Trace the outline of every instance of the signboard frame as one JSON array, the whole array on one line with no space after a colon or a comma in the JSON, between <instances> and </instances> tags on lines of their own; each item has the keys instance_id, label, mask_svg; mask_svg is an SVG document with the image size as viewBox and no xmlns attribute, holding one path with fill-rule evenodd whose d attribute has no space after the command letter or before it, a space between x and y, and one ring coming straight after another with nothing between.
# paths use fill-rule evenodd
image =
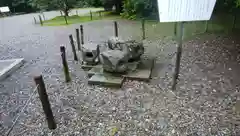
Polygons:
<instances>
[{"instance_id":1,"label":"signboard frame","mask_svg":"<svg viewBox=\"0 0 240 136\"><path fill-rule=\"evenodd\" d=\"M158 0L159 21L162 22L180 22L180 35L178 36L178 40L176 56L175 70L174 71L173 78L172 91L176 90L177 80L178 82L180 68L180 64L182 53L182 46L184 30L184 22L193 21L197 21L210 20L213 11L216 4L216 0ZM177 27L177 23L175 25L174 33L177 38L176 31Z\"/></svg>"},{"instance_id":2,"label":"signboard frame","mask_svg":"<svg viewBox=\"0 0 240 136\"><path fill-rule=\"evenodd\" d=\"M216 0L158 0L158 6L160 22L178 22L197 21L210 20L213 10L216 4Z\"/></svg>"}]
</instances>

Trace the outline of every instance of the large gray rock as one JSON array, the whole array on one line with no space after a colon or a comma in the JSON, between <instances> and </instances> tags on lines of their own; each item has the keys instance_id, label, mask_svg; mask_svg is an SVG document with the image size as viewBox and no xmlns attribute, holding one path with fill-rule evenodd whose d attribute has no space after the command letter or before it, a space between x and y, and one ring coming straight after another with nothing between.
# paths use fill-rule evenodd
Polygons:
<instances>
[{"instance_id":1,"label":"large gray rock","mask_svg":"<svg viewBox=\"0 0 240 136\"><path fill-rule=\"evenodd\" d=\"M123 43L124 43L124 41L118 37L110 37L107 42L109 49L114 50L116 49L121 50L120 44Z\"/></svg>"},{"instance_id":2,"label":"large gray rock","mask_svg":"<svg viewBox=\"0 0 240 136\"><path fill-rule=\"evenodd\" d=\"M128 54L125 53L125 52L118 50L107 50L109 51L102 52L100 55L100 60L103 66L104 71L116 73L121 73L126 72L127 68L127 64L129 57L128 59Z\"/></svg>"},{"instance_id":3,"label":"large gray rock","mask_svg":"<svg viewBox=\"0 0 240 136\"><path fill-rule=\"evenodd\" d=\"M126 42L127 46L129 49L129 61L136 61L140 60L141 55L145 54L144 53L144 48L143 43L138 42L134 41L130 41Z\"/></svg>"},{"instance_id":4,"label":"large gray rock","mask_svg":"<svg viewBox=\"0 0 240 136\"><path fill-rule=\"evenodd\" d=\"M99 57L99 53L97 49L98 45L99 44L93 43L89 43L82 45L82 59L84 63L92 65L97 63L99 62L98 55Z\"/></svg>"},{"instance_id":5,"label":"large gray rock","mask_svg":"<svg viewBox=\"0 0 240 136\"><path fill-rule=\"evenodd\" d=\"M140 59L141 55L145 54L144 53L144 48L143 43L139 42L137 42L134 40L128 41L124 41L121 39L117 37L112 37L108 39L108 48L112 50L120 50L126 53L128 53L129 57L129 60L132 61L136 61Z\"/></svg>"}]
</instances>

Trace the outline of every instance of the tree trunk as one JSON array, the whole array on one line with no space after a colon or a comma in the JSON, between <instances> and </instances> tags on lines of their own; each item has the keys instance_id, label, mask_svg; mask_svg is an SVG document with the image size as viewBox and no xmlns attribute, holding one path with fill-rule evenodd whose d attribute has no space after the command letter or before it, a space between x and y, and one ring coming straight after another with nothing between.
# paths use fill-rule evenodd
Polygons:
<instances>
[{"instance_id":1,"label":"tree trunk","mask_svg":"<svg viewBox=\"0 0 240 136\"><path fill-rule=\"evenodd\" d=\"M122 0L116 0L115 2L116 12L120 14L122 12L123 8L123 4Z\"/></svg>"},{"instance_id":2,"label":"tree trunk","mask_svg":"<svg viewBox=\"0 0 240 136\"><path fill-rule=\"evenodd\" d=\"M64 14L65 16L69 16L69 14L68 10L64 10Z\"/></svg>"}]
</instances>

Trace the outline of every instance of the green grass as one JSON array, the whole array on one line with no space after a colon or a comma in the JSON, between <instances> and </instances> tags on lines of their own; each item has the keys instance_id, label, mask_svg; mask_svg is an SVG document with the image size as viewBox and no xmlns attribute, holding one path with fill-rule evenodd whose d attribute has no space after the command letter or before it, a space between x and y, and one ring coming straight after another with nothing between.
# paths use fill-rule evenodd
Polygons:
<instances>
[{"instance_id":1,"label":"green grass","mask_svg":"<svg viewBox=\"0 0 240 136\"><path fill-rule=\"evenodd\" d=\"M116 19L121 17L119 16L114 15L110 12L102 12L101 10L101 15L100 17L99 12L92 12L92 18L91 20L90 14L86 14L82 16L75 15L71 16L68 16L67 19L68 25L73 24L81 23L86 22L97 20L106 19ZM48 26L58 26L67 25L65 20L64 17L65 16L58 16L52 19L48 20L47 20L43 22L43 25Z\"/></svg>"}]
</instances>

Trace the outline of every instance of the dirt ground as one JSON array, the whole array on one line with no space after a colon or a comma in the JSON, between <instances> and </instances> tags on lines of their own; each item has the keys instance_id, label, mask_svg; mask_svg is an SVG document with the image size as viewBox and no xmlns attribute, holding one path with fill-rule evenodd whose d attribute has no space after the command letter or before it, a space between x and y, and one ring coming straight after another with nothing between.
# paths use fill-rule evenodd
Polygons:
<instances>
[{"instance_id":1,"label":"dirt ground","mask_svg":"<svg viewBox=\"0 0 240 136\"><path fill-rule=\"evenodd\" d=\"M119 89L114 89L97 86L88 86L86 73L80 67L80 63L73 61L73 56L69 47L68 35L75 32L74 28L78 27L79 24L67 27L44 27L32 26L26 22L20 27L16 27L5 33L1 33L0 58L2 59L18 57L24 57L26 61L25 65L11 76L0 83L0 96L1 100L0 109L0 133L4 135L11 125L14 118L20 110L30 95L35 86L33 82L33 76L40 73L43 74L53 111L57 124L58 128L52 131L48 130L44 115L37 95L36 94L12 131L11 135L18 136L22 135L27 136L60 136L112 136L116 135L123 136L144 136L148 135L157 136L207 136L211 135L222 136L236 136L240 135L240 94L239 89L240 81L238 78L240 65L239 58L240 44L237 35L207 34L197 36L191 40L184 43L179 84L176 91L171 91L170 88L172 80L172 71L174 67L176 44L170 37L160 37L157 39L145 40L144 43L146 51L144 56L153 57L157 59L151 82L128 81L124 83L123 87ZM112 21L97 21L84 24L86 41L90 41L99 42L105 40L113 34ZM134 22L118 21L121 27L120 34L125 40L130 37L140 40L140 30ZM64 81L59 51L59 46L62 44L66 45L67 49L68 61L71 72L72 82L66 84ZM11 22L15 19L11 18L6 20Z\"/></svg>"}]
</instances>

